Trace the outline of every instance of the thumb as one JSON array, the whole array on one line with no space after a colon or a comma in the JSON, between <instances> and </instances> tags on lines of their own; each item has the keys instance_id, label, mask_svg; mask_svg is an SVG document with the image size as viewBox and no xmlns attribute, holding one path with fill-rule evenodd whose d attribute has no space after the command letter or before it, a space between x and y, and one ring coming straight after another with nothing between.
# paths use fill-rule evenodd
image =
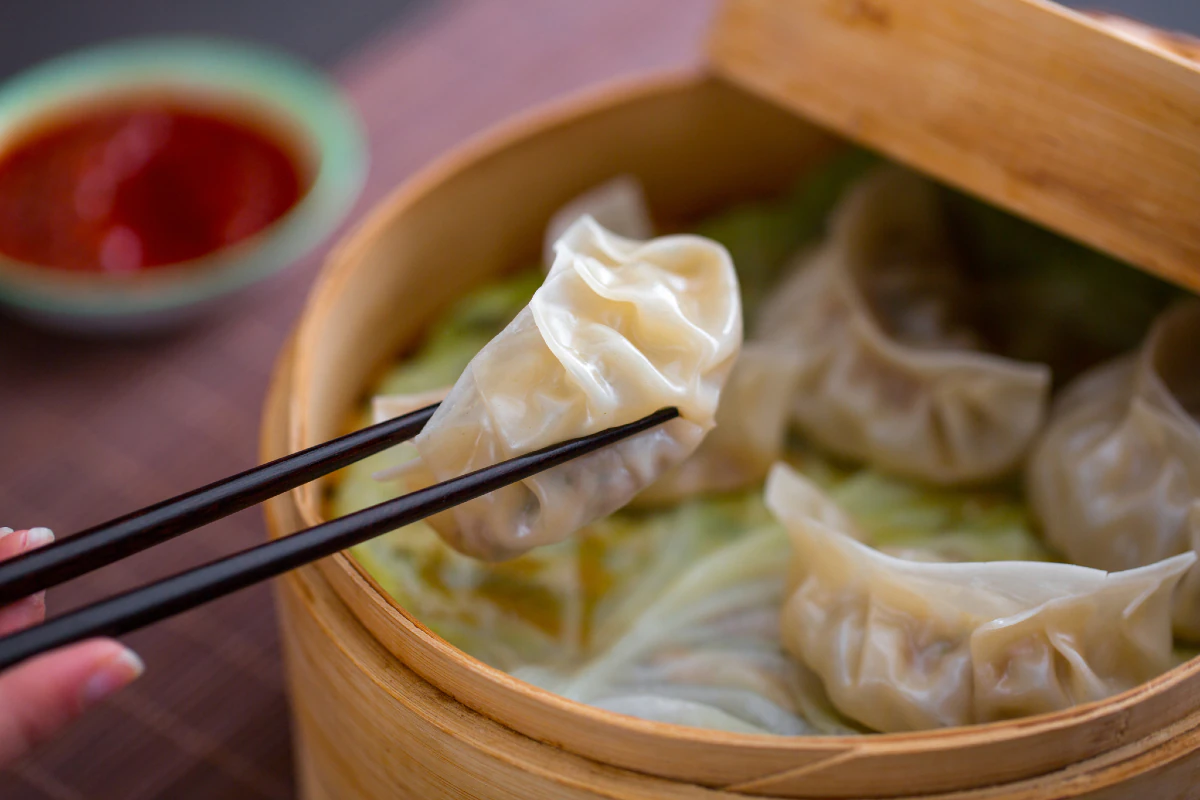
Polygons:
<instances>
[{"instance_id":1,"label":"thumb","mask_svg":"<svg viewBox=\"0 0 1200 800\"><path fill-rule=\"evenodd\" d=\"M30 660L0 674L0 768L22 757L83 711L136 679L144 669L141 661L134 653L115 641L95 638Z\"/></svg>"}]
</instances>

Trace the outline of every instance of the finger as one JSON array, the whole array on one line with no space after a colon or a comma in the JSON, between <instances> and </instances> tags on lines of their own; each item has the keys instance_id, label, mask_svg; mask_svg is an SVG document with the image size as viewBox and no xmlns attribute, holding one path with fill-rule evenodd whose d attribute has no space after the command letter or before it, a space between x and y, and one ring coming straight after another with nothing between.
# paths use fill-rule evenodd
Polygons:
<instances>
[{"instance_id":1,"label":"finger","mask_svg":"<svg viewBox=\"0 0 1200 800\"><path fill-rule=\"evenodd\" d=\"M6 560L18 554L23 550L27 531L15 531L9 527L0 527L0 561Z\"/></svg>"},{"instance_id":2,"label":"finger","mask_svg":"<svg viewBox=\"0 0 1200 800\"><path fill-rule=\"evenodd\" d=\"M45 592L39 592L31 596L4 607L0 608L0 637L38 624L45 618Z\"/></svg>"},{"instance_id":3,"label":"finger","mask_svg":"<svg viewBox=\"0 0 1200 800\"><path fill-rule=\"evenodd\" d=\"M95 639L67 647L30 660L0 675L0 767L25 755L86 709L132 682L142 673L144 666L134 653L113 640Z\"/></svg>"},{"instance_id":4,"label":"finger","mask_svg":"<svg viewBox=\"0 0 1200 800\"><path fill-rule=\"evenodd\" d=\"M22 553L50 543L54 540L54 534L50 529L42 527L15 531L11 528L0 527L0 561L6 560Z\"/></svg>"},{"instance_id":5,"label":"finger","mask_svg":"<svg viewBox=\"0 0 1200 800\"><path fill-rule=\"evenodd\" d=\"M43 591L0 609L0 635L5 635L41 622L45 614L45 597ZM0 528L0 561L18 555L23 552L44 546L54 540L53 532L46 528L35 528L28 530L14 531L9 528Z\"/></svg>"}]
</instances>

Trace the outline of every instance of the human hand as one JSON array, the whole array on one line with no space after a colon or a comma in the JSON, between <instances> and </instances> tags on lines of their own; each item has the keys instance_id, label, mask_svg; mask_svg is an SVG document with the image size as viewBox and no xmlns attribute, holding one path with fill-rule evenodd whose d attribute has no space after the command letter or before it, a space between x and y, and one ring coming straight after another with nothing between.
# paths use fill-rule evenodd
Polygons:
<instances>
[{"instance_id":1,"label":"human hand","mask_svg":"<svg viewBox=\"0 0 1200 800\"><path fill-rule=\"evenodd\" d=\"M22 757L88 708L136 679L144 669L140 659L130 650L110 639L93 639L63 648L32 659L0 673L0 769ZM0 609L0 636L40 623L45 613L44 593L39 593ZM54 541L52 532L43 527L21 532L0 527L0 562Z\"/></svg>"}]
</instances>

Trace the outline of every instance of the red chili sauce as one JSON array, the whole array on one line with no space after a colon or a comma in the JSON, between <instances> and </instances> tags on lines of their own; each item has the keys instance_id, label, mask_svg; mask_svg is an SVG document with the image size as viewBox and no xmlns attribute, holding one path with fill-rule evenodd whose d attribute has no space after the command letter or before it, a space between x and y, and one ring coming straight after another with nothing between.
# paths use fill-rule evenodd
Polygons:
<instances>
[{"instance_id":1,"label":"red chili sauce","mask_svg":"<svg viewBox=\"0 0 1200 800\"><path fill-rule=\"evenodd\" d=\"M253 125L219 112L143 100L92 109L80 114L57 117L0 150L0 254L39 266L76 271L129 273L195 259L248 238L285 214L307 189L305 173L290 148Z\"/></svg>"}]
</instances>

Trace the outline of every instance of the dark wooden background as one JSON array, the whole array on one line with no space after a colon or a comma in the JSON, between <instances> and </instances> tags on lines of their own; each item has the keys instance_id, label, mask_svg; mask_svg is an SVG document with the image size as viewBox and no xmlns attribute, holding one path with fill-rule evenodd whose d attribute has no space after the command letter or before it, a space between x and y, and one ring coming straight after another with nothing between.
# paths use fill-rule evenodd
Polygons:
<instances>
[{"instance_id":1,"label":"dark wooden background","mask_svg":"<svg viewBox=\"0 0 1200 800\"><path fill-rule=\"evenodd\" d=\"M124 0L0 0L0 77L47 55L112 36L165 31L205 31L240 35L279 45L332 68L363 115L370 138L371 177L353 219L433 156L515 112L606 78L695 61L715 0L508 0L207 0L203 3ZM255 464L258 416L272 361L297 314L323 254L317 253L233 305L224 315L174 335L122 342L81 340L47 334L0 315L0 525L47 525L66 533ZM289 798L293 793L288 717L270 591L258 586L128 637L149 664L145 677L29 760L0 775L0 799ZM51 593L50 613L258 542L263 536L260 516L251 510ZM1200 2L1128 0L1108 5L1159 23L1200 31Z\"/></svg>"}]
</instances>

